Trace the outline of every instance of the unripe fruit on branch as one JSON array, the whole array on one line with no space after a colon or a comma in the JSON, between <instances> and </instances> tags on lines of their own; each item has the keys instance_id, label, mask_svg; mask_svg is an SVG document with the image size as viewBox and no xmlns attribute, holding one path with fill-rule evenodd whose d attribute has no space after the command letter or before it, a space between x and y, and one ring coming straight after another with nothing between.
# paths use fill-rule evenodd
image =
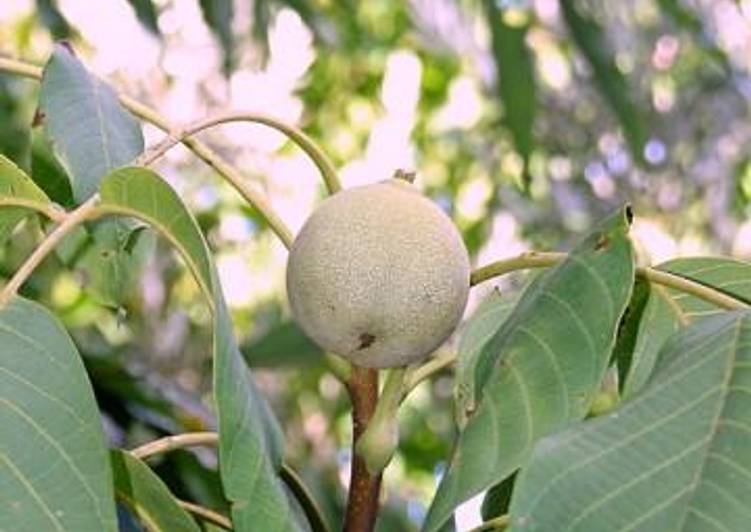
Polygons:
<instances>
[{"instance_id":1,"label":"unripe fruit on branch","mask_svg":"<svg viewBox=\"0 0 751 532\"><path fill-rule=\"evenodd\" d=\"M421 360L441 345L456 327L464 311L469 291L470 266L467 252L459 233L451 221L437 206L403 179L392 179L379 183L345 190L325 200L308 219L291 247L287 269L287 289L293 316L304 331L324 349L342 356L361 366L379 368L402 366Z\"/></svg>"}]
</instances>

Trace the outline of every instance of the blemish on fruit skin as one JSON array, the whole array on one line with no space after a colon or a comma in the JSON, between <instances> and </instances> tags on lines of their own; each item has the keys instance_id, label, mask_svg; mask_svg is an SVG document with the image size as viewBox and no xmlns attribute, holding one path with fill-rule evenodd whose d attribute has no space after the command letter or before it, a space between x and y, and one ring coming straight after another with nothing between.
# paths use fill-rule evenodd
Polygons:
<instances>
[{"instance_id":1,"label":"blemish on fruit skin","mask_svg":"<svg viewBox=\"0 0 751 532\"><path fill-rule=\"evenodd\" d=\"M376 337L366 332L361 334L360 334L359 338L360 344L357 349L360 350L365 349L371 346L375 341Z\"/></svg>"}]
</instances>

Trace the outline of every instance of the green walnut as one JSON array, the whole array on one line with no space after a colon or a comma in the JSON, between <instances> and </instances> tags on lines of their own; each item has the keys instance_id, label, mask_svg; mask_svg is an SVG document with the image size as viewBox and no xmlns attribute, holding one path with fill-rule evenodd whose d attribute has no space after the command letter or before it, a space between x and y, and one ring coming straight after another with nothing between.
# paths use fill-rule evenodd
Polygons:
<instances>
[{"instance_id":1,"label":"green walnut","mask_svg":"<svg viewBox=\"0 0 751 532\"><path fill-rule=\"evenodd\" d=\"M457 229L441 209L404 179L392 179L379 183L345 190L325 200L308 219L291 247L287 268L287 290L293 316L306 334L325 350L340 355L361 366L376 368L398 367L422 360L443 343L456 327L465 309L469 288L470 268L467 250Z\"/></svg>"}]
</instances>

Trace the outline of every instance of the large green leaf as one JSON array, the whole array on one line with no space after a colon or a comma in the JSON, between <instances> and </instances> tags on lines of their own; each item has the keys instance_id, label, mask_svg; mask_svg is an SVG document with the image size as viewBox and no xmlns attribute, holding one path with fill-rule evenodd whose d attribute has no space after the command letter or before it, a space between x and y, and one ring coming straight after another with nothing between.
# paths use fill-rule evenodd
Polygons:
<instances>
[{"instance_id":1,"label":"large green leaf","mask_svg":"<svg viewBox=\"0 0 751 532\"><path fill-rule=\"evenodd\" d=\"M727 313L697 322L673 336L663 348L657 372L641 393L609 415L586 422L545 439L538 444L528 465L522 470L512 499L511 512L513 530L746 530L751 519L751 344L751 312Z\"/></svg>"},{"instance_id":2,"label":"large green leaf","mask_svg":"<svg viewBox=\"0 0 751 532\"><path fill-rule=\"evenodd\" d=\"M525 166L525 176L527 176L527 166L533 147L533 129L536 106L534 70L531 55L525 40L529 26L528 22L520 26L512 26L505 21L501 4L495 0L484 0L483 3L491 35L493 52L498 74L498 89L503 106L505 123L511 132L515 147L524 160Z\"/></svg>"},{"instance_id":3,"label":"large green leaf","mask_svg":"<svg viewBox=\"0 0 751 532\"><path fill-rule=\"evenodd\" d=\"M32 132L31 155L31 176L34 181L49 197L53 201L64 207L71 207L75 204L72 193L70 178L54 154L51 144L43 130L35 129Z\"/></svg>"},{"instance_id":4,"label":"large green leaf","mask_svg":"<svg viewBox=\"0 0 751 532\"><path fill-rule=\"evenodd\" d=\"M483 348L503 324L517 302L519 297L506 297L496 290L488 295L480 304L470 319L463 325L457 350L457 357L454 394L456 409L456 418L460 429L464 428L468 420L477 408L478 395L475 389L475 384L477 380L477 366L483 352Z\"/></svg>"},{"instance_id":5,"label":"large green leaf","mask_svg":"<svg viewBox=\"0 0 751 532\"><path fill-rule=\"evenodd\" d=\"M92 390L76 348L63 328L47 310L35 303L16 297L0 310L0 466L0 529L17 532L59 531L96 532L117 530L111 477L101 422Z\"/></svg>"},{"instance_id":6,"label":"large green leaf","mask_svg":"<svg viewBox=\"0 0 751 532\"><path fill-rule=\"evenodd\" d=\"M120 105L115 91L106 84L90 74L82 64L65 45L56 45L43 73L40 96L40 106L44 116L44 124L55 149L72 180L71 186L75 200L81 203L95 192L100 182L109 171L132 161L143 151L144 142L140 126L136 119Z\"/></svg>"},{"instance_id":7,"label":"large green leaf","mask_svg":"<svg viewBox=\"0 0 751 532\"><path fill-rule=\"evenodd\" d=\"M17 225L25 216L34 211L47 210L50 206L50 201L42 190L21 170L11 161L0 154L0 246L4 243Z\"/></svg>"},{"instance_id":8,"label":"large green leaf","mask_svg":"<svg viewBox=\"0 0 751 532\"><path fill-rule=\"evenodd\" d=\"M451 461L428 514L424 530L435 531L448 519L456 506L482 490L505 479L524 463L537 440L586 415L591 401L599 388L612 350L619 321L629 299L634 277L633 249L627 233L631 215L627 209L622 209L605 221L576 247L561 264L545 273L525 291L510 317L485 346L476 370L475 392L480 394L477 408L459 437Z\"/></svg>"},{"instance_id":9,"label":"large green leaf","mask_svg":"<svg viewBox=\"0 0 751 532\"><path fill-rule=\"evenodd\" d=\"M626 78L618 69L603 30L596 21L579 10L579 2L572 0L559 0L563 17L575 43L590 65L598 88L616 116L635 160L643 161L643 149L648 135L644 118L632 99Z\"/></svg>"},{"instance_id":10,"label":"large green leaf","mask_svg":"<svg viewBox=\"0 0 751 532\"><path fill-rule=\"evenodd\" d=\"M638 317L638 329L623 390L624 397L629 397L640 390L648 380L655 366L660 349L669 336L682 326L687 324L693 320L721 313L722 309L694 296L655 284L647 285L648 299L642 316ZM713 257L695 257L671 260L658 266L659 269L671 272L712 287L751 303L751 264L731 258Z\"/></svg>"},{"instance_id":11,"label":"large green leaf","mask_svg":"<svg viewBox=\"0 0 751 532\"><path fill-rule=\"evenodd\" d=\"M143 462L126 451L118 450L112 450L110 456L114 485L115 496L119 502L129 509L147 528L151 532L200 532L199 528L190 515L182 508L161 479Z\"/></svg>"},{"instance_id":12,"label":"large green leaf","mask_svg":"<svg viewBox=\"0 0 751 532\"><path fill-rule=\"evenodd\" d=\"M118 169L106 177L101 186L102 212L135 217L155 227L179 250L210 302L214 317L214 396L219 419L220 447L220 469L226 496L232 502L232 517L236 531L257 530L260 526L270 531L295 529L294 519L277 475L281 465L282 446L281 431L267 404L257 390L235 342L230 318L212 262L208 247L195 220L174 191L150 169L132 167Z\"/></svg>"}]
</instances>

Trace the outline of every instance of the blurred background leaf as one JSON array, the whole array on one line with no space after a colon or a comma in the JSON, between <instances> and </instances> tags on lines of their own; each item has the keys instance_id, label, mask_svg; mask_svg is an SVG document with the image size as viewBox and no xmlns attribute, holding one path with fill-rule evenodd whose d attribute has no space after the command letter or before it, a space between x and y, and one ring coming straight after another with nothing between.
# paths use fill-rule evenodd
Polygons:
<instances>
[{"instance_id":1,"label":"blurred background leaf","mask_svg":"<svg viewBox=\"0 0 751 532\"><path fill-rule=\"evenodd\" d=\"M528 165L533 146L534 119L536 110L536 93L532 58L525 42L530 25L529 12L516 9L502 9L496 0L483 0L491 35L492 49L497 70L499 95L503 104L504 120L512 135L515 147L523 159L522 186L527 189L530 179Z\"/></svg>"},{"instance_id":2,"label":"blurred background leaf","mask_svg":"<svg viewBox=\"0 0 751 532\"><path fill-rule=\"evenodd\" d=\"M148 30L155 35L161 35L158 25L158 15L156 5L150 0L127 0L135 12L139 22Z\"/></svg>"},{"instance_id":3,"label":"blurred background leaf","mask_svg":"<svg viewBox=\"0 0 751 532\"><path fill-rule=\"evenodd\" d=\"M649 134L645 118L632 100L627 80L618 68L615 61L615 55L612 51L601 26L590 16L582 12L580 7L581 3L575 0L560 0L560 6L566 23L574 41L590 66L594 80L598 85L603 97L616 115L635 160L643 162L643 150Z\"/></svg>"}]
</instances>

